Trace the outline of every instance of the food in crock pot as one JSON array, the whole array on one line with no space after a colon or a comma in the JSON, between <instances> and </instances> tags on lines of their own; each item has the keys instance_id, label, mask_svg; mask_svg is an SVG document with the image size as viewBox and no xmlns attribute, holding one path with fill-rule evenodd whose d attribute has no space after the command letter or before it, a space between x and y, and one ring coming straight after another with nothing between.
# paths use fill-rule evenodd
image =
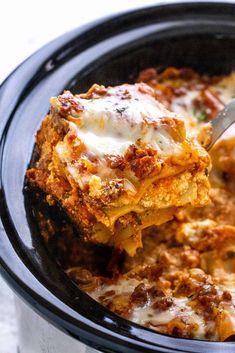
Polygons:
<instances>
[{"instance_id":1,"label":"food in crock pot","mask_svg":"<svg viewBox=\"0 0 235 353\"><path fill-rule=\"evenodd\" d=\"M176 114L168 110L156 99L155 90L144 83L136 83L107 88L94 84L86 94L74 95L68 91L57 97L51 98L51 111L45 118L37 135L37 143L39 158L34 167L28 170L27 175L29 183L39 187L47 193L49 204L58 201L74 222L78 225L86 240L109 245L126 252L132 256L136 253L136 249L142 246L142 232L147 227L164 223L171 219L180 206L189 205L201 207L208 203L210 158L207 152L185 126L183 119Z\"/></svg>"},{"instance_id":2,"label":"food in crock pot","mask_svg":"<svg viewBox=\"0 0 235 353\"><path fill-rule=\"evenodd\" d=\"M235 138L232 133L219 141L210 152L212 163L212 170L209 177L211 185L208 204L197 208L194 202L182 203L183 207L177 207L172 220L160 225L153 222L142 230L143 247L138 249L133 257L121 248L92 243L84 240L73 222L64 215L51 198L38 192L34 193L34 210L42 235L55 259L78 286L100 303L115 313L134 322L157 331L179 337L222 341L232 339L235 334L235 172ZM154 95L168 110L177 113L183 118L187 133L189 133L195 144L197 139L206 144L207 128L204 123L211 120L235 94L235 74L231 73L225 77L211 77L199 74L189 69L168 68L162 71L151 68L141 72L137 80L150 86ZM43 137L39 131L38 138L39 143ZM45 192L49 190L37 183ZM208 178L208 170L204 169L205 174ZM134 87L147 87L142 85ZM47 142L51 144L50 137Z\"/></svg>"}]
</instances>

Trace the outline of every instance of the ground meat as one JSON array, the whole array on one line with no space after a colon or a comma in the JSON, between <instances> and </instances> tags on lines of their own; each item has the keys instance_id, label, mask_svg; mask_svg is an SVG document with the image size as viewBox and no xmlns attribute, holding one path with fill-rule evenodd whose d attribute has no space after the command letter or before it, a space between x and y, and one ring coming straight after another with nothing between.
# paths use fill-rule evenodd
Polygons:
<instances>
[{"instance_id":1,"label":"ground meat","mask_svg":"<svg viewBox=\"0 0 235 353\"><path fill-rule=\"evenodd\" d=\"M144 284L142 283L140 283L134 290L131 296L131 302L138 306L144 306L148 300L148 293Z\"/></svg>"},{"instance_id":2,"label":"ground meat","mask_svg":"<svg viewBox=\"0 0 235 353\"><path fill-rule=\"evenodd\" d=\"M152 305L152 308L156 310L162 311L166 310L171 307L174 303L172 298L168 297L164 297L162 298L156 299Z\"/></svg>"}]
</instances>

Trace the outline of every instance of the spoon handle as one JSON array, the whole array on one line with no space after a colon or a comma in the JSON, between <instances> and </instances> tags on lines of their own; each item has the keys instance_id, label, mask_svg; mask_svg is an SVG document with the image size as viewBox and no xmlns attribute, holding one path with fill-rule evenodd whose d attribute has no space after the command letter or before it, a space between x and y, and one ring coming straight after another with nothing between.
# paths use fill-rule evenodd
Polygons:
<instances>
[{"instance_id":1,"label":"spoon handle","mask_svg":"<svg viewBox=\"0 0 235 353\"><path fill-rule=\"evenodd\" d=\"M215 119L211 121L212 129L212 138L210 144L206 147L208 148L205 149L210 150L211 148L223 133L224 132L234 123L235 123L235 99L234 99L227 105L225 107L218 115Z\"/></svg>"}]
</instances>

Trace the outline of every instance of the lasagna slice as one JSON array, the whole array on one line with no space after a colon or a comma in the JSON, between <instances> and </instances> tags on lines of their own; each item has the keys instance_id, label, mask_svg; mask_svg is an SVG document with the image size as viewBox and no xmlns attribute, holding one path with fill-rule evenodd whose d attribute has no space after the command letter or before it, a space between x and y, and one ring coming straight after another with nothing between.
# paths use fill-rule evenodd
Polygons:
<instances>
[{"instance_id":1,"label":"lasagna slice","mask_svg":"<svg viewBox=\"0 0 235 353\"><path fill-rule=\"evenodd\" d=\"M133 257L137 248L142 246L141 237L143 229L153 225L159 225L171 219L179 207L189 204L200 207L208 203L208 192L209 188L208 175L210 168L210 157L194 137L190 136L179 116L169 111L155 99L154 91L145 83L130 84L106 88L95 83L86 94L74 95L68 91L57 97L51 98L51 110L45 118L37 135L38 160L32 168L27 171L27 177L30 184L43 190L47 195L48 204L57 202L63 207L71 219L76 224L87 241L106 244L125 251Z\"/></svg>"}]
</instances>

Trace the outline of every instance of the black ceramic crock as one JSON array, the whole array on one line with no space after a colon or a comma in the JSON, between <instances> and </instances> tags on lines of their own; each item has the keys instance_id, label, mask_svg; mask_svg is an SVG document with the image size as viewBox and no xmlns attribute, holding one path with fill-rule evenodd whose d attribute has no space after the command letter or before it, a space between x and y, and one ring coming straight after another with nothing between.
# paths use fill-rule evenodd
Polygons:
<instances>
[{"instance_id":1,"label":"black ceramic crock","mask_svg":"<svg viewBox=\"0 0 235 353\"><path fill-rule=\"evenodd\" d=\"M235 4L231 2L205 2L201 1L176 3L169 2L99 20L68 33L48 44L22 63L6 80L0 88L0 134L1 138L0 151L1 185L0 208L1 213L0 230L0 251L1 273L17 295L17 304L20 327L20 353L57 353L92 352L88 346L103 352L153 352L230 353L235 352L235 343L229 342L223 343L174 338L144 328L118 317L104 308L78 289L54 262L45 248L39 236L23 192L25 171L30 160L34 144L34 135L49 108L49 98L62 92L65 88L77 92L85 91L93 82L108 85L112 85L125 82L133 82L141 69L153 66L164 66L191 67L202 72L217 74L227 73L235 68Z\"/></svg>"}]
</instances>

